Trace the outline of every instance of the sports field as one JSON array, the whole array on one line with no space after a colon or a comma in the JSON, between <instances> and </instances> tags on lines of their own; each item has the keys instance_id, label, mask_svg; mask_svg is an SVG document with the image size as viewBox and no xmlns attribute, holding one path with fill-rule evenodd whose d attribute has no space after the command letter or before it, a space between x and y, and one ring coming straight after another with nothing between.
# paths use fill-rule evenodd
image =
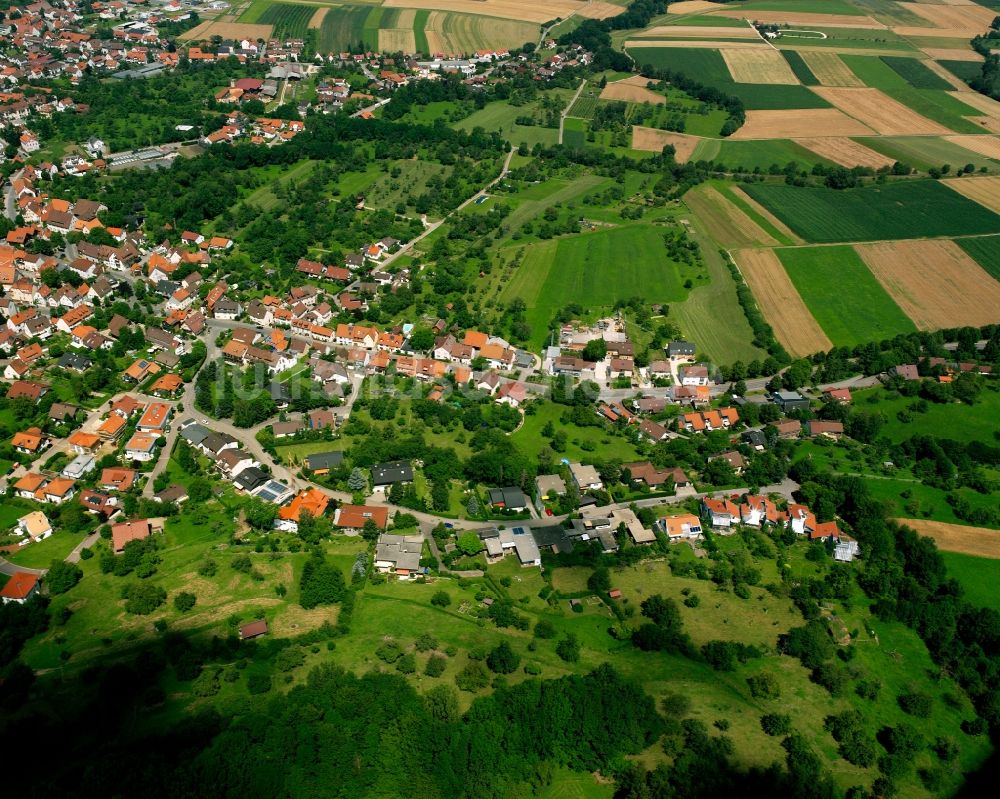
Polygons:
<instances>
[{"instance_id":1,"label":"sports field","mask_svg":"<svg viewBox=\"0 0 1000 799\"><path fill-rule=\"evenodd\" d=\"M913 332L916 328L875 278L853 248L848 245L835 246L784 248L775 251L806 306L830 340L835 346L853 346L864 342L888 339L899 333Z\"/></svg>"},{"instance_id":2,"label":"sports field","mask_svg":"<svg viewBox=\"0 0 1000 799\"><path fill-rule=\"evenodd\" d=\"M801 188L772 184L748 184L744 190L770 210L806 241L817 243L903 239L931 236L954 236L995 233L1000 227L1000 216L935 181L923 180L839 191L825 188Z\"/></svg>"}]
</instances>

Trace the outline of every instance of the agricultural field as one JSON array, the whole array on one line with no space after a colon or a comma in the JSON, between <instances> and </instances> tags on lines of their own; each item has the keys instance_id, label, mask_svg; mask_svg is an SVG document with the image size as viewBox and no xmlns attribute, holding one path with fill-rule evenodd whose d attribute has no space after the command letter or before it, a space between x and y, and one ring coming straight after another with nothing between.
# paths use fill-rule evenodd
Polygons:
<instances>
[{"instance_id":1,"label":"agricultural field","mask_svg":"<svg viewBox=\"0 0 1000 799\"><path fill-rule=\"evenodd\" d=\"M834 345L852 347L863 342L888 339L899 333L911 332L916 329L912 321L905 315L875 278L852 247L843 246L782 248L775 251L796 289L812 315Z\"/></svg>"},{"instance_id":2,"label":"agricultural field","mask_svg":"<svg viewBox=\"0 0 1000 799\"><path fill-rule=\"evenodd\" d=\"M934 539L940 550L992 559L1000 565L1000 531L965 525L956 525L933 521L914 519L908 519L904 522L921 534Z\"/></svg>"},{"instance_id":3,"label":"agricultural field","mask_svg":"<svg viewBox=\"0 0 1000 799\"><path fill-rule=\"evenodd\" d=\"M1000 281L1000 235L994 236L960 239L956 239L956 243L995 279Z\"/></svg>"},{"instance_id":4,"label":"agricultural field","mask_svg":"<svg viewBox=\"0 0 1000 799\"><path fill-rule=\"evenodd\" d=\"M272 26L274 37L280 39L294 38L299 39L305 39L316 9L312 6L280 3L269 6L257 20L260 24L268 24Z\"/></svg>"},{"instance_id":5,"label":"agricultural field","mask_svg":"<svg viewBox=\"0 0 1000 799\"><path fill-rule=\"evenodd\" d=\"M936 181L924 180L840 191L823 188L800 188L770 184L753 184L746 187L746 192L770 210L806 241L820 243L911 238L921 236L955 236L995 233L1000 225L1000 217Z\"/></svg>"},{"instance_id":6,"label":"agricultural field","mask_svg":"<svg viewBox=\"0 0 1000 799\"><path fill-rule=\"evenodd\" d=\"M949 576L958 580L965 593L965 597L970 603L982 607L987 607L1000 612L1000 593L996 590L1000 580L1000 560L955 552L943 551L941 554L947 567Z\"/></svg>"}]
</instances>

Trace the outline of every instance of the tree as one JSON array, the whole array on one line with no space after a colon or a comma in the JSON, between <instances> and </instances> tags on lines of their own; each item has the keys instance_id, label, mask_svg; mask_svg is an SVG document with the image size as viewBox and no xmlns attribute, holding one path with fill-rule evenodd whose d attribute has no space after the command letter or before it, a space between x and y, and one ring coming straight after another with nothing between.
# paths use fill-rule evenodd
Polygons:
<instances>
[{"instance_id":1,"label":"tree","mask_svg":"<svg viewBox=\"0 0 1000 799\"><path fill-rule=\"evenodd\" d=\"M611 587L611 579L609 570L603 566L596 569L590 576L587 583L588 589L599 594L607 593Z\"/></svg>"},{"instance_id":2,"label":"tree","mask_svg":"<svg viewBox=\"0 0 1000 799\"><path fill-rule=\"evenodd\" d=\"M410 349L416 352L427 352L433 348L435 337L433 331L427 328L418 328L410 335L409 344Z\"/></svg>"},{"instance_id":3,"label":"tree","mask_svg":"<svg viewBox=\"0 0 1000 799\"><path fill-rule=\"evenodd\" d=\"M358 467L354 467L352 470L348 479L348 487L353 491L367 491L368 483L367 479L363 471Z\"/></svg>"},{"instance_id":4,"label":"tree","mask_svg":"<svg viewBox=\"0 0 1000 799\"><path fill-rule=\"evenodd\" d=\"M489 653L486 660L487 666L494 672L500 674L510 674L517 670L520 663L520 658L512 649L506 641L502 642Z\"/></svg>"},{"instance_id":5,"label":"tree","mask_svg":"<svg viewBox=\"0 0 1000 799\"><path fill-rule=\"evenodd\" d=\"M199 477L194 479L191 483L188 489L189 499L194 503L200 503L210 499L212 492L211 485L208 480Z\"/></svg>"},{"instance_id":6,"label":"tree","mask_svg":"<svg viewBox=\"0 0 1000 799\"><path fill-rule=\"evenodd\" d=\"M782 737L788 734L791 730L791 720L790 716L782 714L766 714L761 717L761 726L763 730L767 735L777 737Z\"/></svg>"},{"instance_id":7,"label":"tree","mask_svg":"<svg viewBox=\"0 0 1000 799\"><path fill-rule=\"evenodd\" d=\"M479 501L474 492L469 498L466 507L467 513L469 517L477 517L481 512L481 506Z\"/></svg>"},{"instance_id":8,"label":"tree","mask_svg":"<svg viewBox=\"0 0 1000 799\"><path fill-rule=\"evenodd\" d=\"M538 621L534 628L534 636L541 639L553 639L556 635L556 628L550 620L542 618Z\"/></svg>"},{"instance_id":9,"label":"tree","mask_svg":"<svg viewBox=\"0 0 1000 799\"><path fill-rule=\"evenodd\" d=\"M270 692L272 683L270 675L265 672L259 672L255 671L250 673L247 685L249 693L253 695L258 695Z\"/></svg>"},{"instance_id":10,"label":"tree","mask_svg":"<svg viewBox=\"0 0 1000 799\"><path fill-rule=\"evenodd\" d=\"M581 356L583 360L593 362L601 361L607 356L607 343L602 337L588 341L583 350Z\"/></svg>"},{"instance_id":11,"label":"tree","mask_svg":"<svg viewBox=\"0 0 1000 799\"><path fill-rule=\"evenodd\" d=\"M332 604L339 602L343 599L346 589L345 579L341 570L335 565L328 563L321 551L315 551L309 558L304 566L300 582L300 605L307 610L319 605Z\"/></svg>"},{"instance_id":12,"label":"tree","mask_svg":"<svg viewBox=\"0 0 1000 799\"><path fill-rule=\"evenodd\" d=\"M446 667L447 661L445 657L438 655L432 655L428 660L424 670L425 675L434 678L440 677L443 673Z\"/></svg>"},{"instance_id":13,"label":"tree","mask_svg":"<svg viewBox=\"0 0 1000 799\"><path fill-rule=\"evenodd\" d=\"M559 641L556 647L556 654L563 660L570 663L577 662L580 656L581 647L577 638L574 633L568 633L564 638Z\"/></svg>"},{"instance_id":14,"label":"tree","mask_svg":"<svg viewBox=\"0 0 1000 799\"><path fill-rule=\"evenodd\" d=\"M251 498L249 502L244 506L244 516L247 523L253 528L257 530L269 531L273 529L275 519L277 515L277 507L273 503L265 502L257 498Z\"/></svg>"},{"instance_id":15,"label":"tree","mask_svg":"<svg viewBox=\"0 0 1000 799\"><path fill-rule=\"evenodd\" d=\"M470 531L468 531L461 534L457 540L457 547L463 553L468 556L472 556L480 552L484 548L481 540L477 534Z\"/></svg>"},{"instance_id":16,"label":"tree","mask_svg":"<svg viewBox=\"0 0 1000 799\"><path fill-rule=\"evenodd\" d=\"M166 591L161 587L149 582L133 582L126 585L122 591L122 597L126 600L125 607L126 612L135 615L149 615L166 601Z\"/></svg>"},{"instance_id":17,"label":"tree","mask_svg":"<svg viewBox=\"0 0 1000 799\"><path fill-rule=\"evenodd\" d=\"M377 540L380 534L380 530L374 520L370 518L367 518L362 529L362 537L367 541L371 542Z\"/></svg>"},{"instance_id":18,"label":"tree","mask_svg":"<svg viewBox=\"0 0 1000 799\"><path fill-rule=\"evenodd\" d=\"M71 589L79 582L83 575L82 570L76 565L60 560L53 560L45 576L44 581L50 594L55 595L63 594Z\"/></svg>"},{"instance_id":19,"label":"tree","mask_svg":"<svg viewBox=\"0 0 1000 799\"><path fill-rule=\"evenodd\" d=\"M183 613L185 613L193 608L196 603L196 596L192 593L185 591L180 591L174 598L174 605L177 610Z\"/></svg>"},{"instance_id":20,"label":"tree","mask_svg":"<svg viewBox=\"0 0 1000 799\"><path fill-rule=\"evenodd\" d=\"M451 599L449 594L443 590L439 590L432 595L431 604L441 608L445 608L451 604Z\"/></svg>"},{"instance_id":21,"label":"tree","mask_svg":"<svg viewBox=\"0 0 1000 799\"><path fill-rule=\"evenodd\" d=\"M456 674L455 678L455 682L459 689L463 691L472 692L480 690L488 685L490 681L489 673L485 665L480 661L469 661L465 667Z\"/></svg>"}]
</instances>

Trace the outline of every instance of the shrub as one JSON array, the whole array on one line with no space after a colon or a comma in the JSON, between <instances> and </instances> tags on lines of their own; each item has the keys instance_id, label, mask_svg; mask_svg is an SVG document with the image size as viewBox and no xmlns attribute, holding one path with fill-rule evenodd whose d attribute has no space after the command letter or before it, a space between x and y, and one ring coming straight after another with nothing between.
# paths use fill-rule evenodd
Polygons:
<instances>
[{"instance_id":1,"label":"shrub","mask_svg":"<svg viewBox=\"0 0 1000 799\"><path fill-rule=\"evenodd\" d=\"M416 656L412 653L406 653L396 661L396 670L404 674L413 674L416 670Z\"/></svg>"},{"instance_id":2,"label":"shrub","mask_svg":"<svg viewBox=\"0 0 1000 799\"><path fill-rule=\"evenodd\" d=\"M438 655L432 655L426 663L424 674L433 678L437 678L441 676L445 670L447 661L446 658Z\"/></svg>"},{"instance_id":3,"label":"shrub","mask_svg":"<svg viewBox=\"0 0 1000 799\"><path fill-rule=\"evenodd\" d=\"M94 553L89 547L85 547L80 551L80 556L82 560L88 560L94 557Z\"/></svg>"},{"instance_id":4,"label":"shrub","mask_svg":"<svg viewBox=\"0 0 1000 799\"><path fill-rule=\"evenodd\" d=\"M661 708L665 716L672 719L681 719L689 714L691 706L691 701L688 695L676 692L666 694L661 702Z\"/></svg>"},{"instance_id":5,"label":"shrub","mask_svg":"<svg viewBox=\"0 0 1000 799\"><path fill-rule=\"evenodd\" d=\"M76 564L68 563L62 560L53 560L45 576L44 581L50 594L57 595L65 593L74 587L83 576L83 572Z\"/></svg>"},{"instance_id":6,"label":"shrub","mask_svg":"<svg viewBox=\"0 0 1000 799\"><path fill-rule=\"evenodd\" d=\"M536 663L530 662L525 664L524 669L523 669L525 673L532 676L541 674L542 670L541 666Z\"/></svg>"},{"instance_id":7,"label":"shrub","mask_svg":"<svg viewBox=\"0 0 1000 799\"><path fill-rule=\"evenodd\" d=\"M126 600L125 607L126 612L135 615L148 615L165 602L166 598L166 591L161 587L151 583L131 582L123 588L122 597Z\"/></svg>"},{"instance_id":8,"label":"shrub","mask_svg":"<svg viewBox=\"0 0 1000 799\"><path fill-rule=\"evenodd\" d=\"M698 595L692 594L684 598L683 604L690 608L697 608L700 604L700 599Z\"/></svg>"},{"instance_id":9,"label":"shrub","mask_svg":"<svg viewBox=\"0 0 1000 799\"><path fill-rule=\"evenodd\" d=\"M510 674L517 670L520 663L520 658L512 649L506 641L502 642L490 652L486 659L487 666L494 672L500 674Z\"/></svg>"},{"instance_id":10,"label":"shrub","mask_svg":"<svg viewBox=\"0 0 1000 799\"><path fill-rule=\"evenodd\" d=\"M183 613L192 609L196 603L196 597L193 593L182 591L177 594L174 599L174 605L177 610Z\"/></svg>"},{"instance_id":11,"label":"shrub","mask_svg":"<svg viewBox=\"0 0 1000 799\"><path fill-rule=\"evenodd\" d=\"M791 720L790 716L783 714L766 714L761 717L761 726L766 735L778 737L787 735L791 730Z\"/></svg>"},{"instance_id":12,"label":"shrub","mask_svg":"<svg viewBox=\"0 0 1000 799\"><path fill-rule=\"evenodd\" d=\"M437 648L438 642L434 636L428 633L423 633L416 639L415 646L418 652L426 652Z\"/></svg>"},{"instance_id":13,"label":"shrub","mask_svg":"<svg viewBox=\"0 0 1000 799\"><path fill-rule=\"evenodd\" d=\"M205 577L213 577L217 572L217 563L211 559L206 559L199 565L198 574Z\"/></svg>"},{"instance_id":14,"label":"shrub","mask_svg":"<svg viewBox=\"0 0 1000 799\"><path fill-rule=\"evenodd\" d=\"M484 664L478 661L470 661L465 667L456 674L455 679L456 684L460 690L472 692L479 690L489 685L490 679L489 673Z\"/></svg>"},{"instance_id":15,"label":"shrub","mask_svg":"<svg viewBox=\"0 0 1000 799\"><path fill-rule=\"evenodd\" d=\"M443 608L448 607L452 601L449 594L443 590L439 590L431 597L431 604Z\"/></svg>"},{"instance_id":16,"label":"shrub","mask_svg":"<svg viewBox=\"0 0 1000 799\"><path fill-rule=\"evenodd\" d=\"M230 566L233 570L244 573L249 574L252 568L252 562L248 555L242 554L232 558L230 562Z\"/></svg>"},{"instance_id":17,"label":"shrub","mask_svg":"<svg viewBox=\"0 0 1000 799\"><path fill-rule=\"evenodd\" d=\"M556 637L556 628L550 620L542 618L538 621L534 628L534 636L541 639L551 639Z\"/></svg>"},{"instance_id":18,"label":"shrub","mask_svg":"<svg viewBox=\"0 0 1000 799\"><path fill-rule=\"evenodd\" d=\"M376 649L375 653L378 658L387 663L391 664L396 662L403 654L403 650L397 642L391 640L385 642Z\"/></svg>"},{"instance_id":19,"label":"shrub","mask_svg":"<svg viewBox=\"0 0 1000 799\"><path fill-rule=\"evenodd\" d=\"M258 695L266 693L270 691L272 684L270 675L264 672L253 672L249 675L247 685L249 693L253 695Z\"/></svg>"},{"instance_id":20,"label":"shrub","mask_svg":"<svg viewBox=\"0 0 1000 799\"><path fill-rule=\"evenodd\" d=\"M577 638L573 633L569 633L562 639L558 643L556 647L556 654L563 660L567 662L576 662L579 660L581 647Z\"/></svg>"},{"instance_id":21,"label":"shrub","mask_svg":"<svg viewBox=\"0 0 1000 799\"><path fill-rule=\"evenodd\" d=\"M278 669L283 672L289 672L298 667L302 666L305 661L305 654L300 646L290 646L281 650L275 659L275 664Z\"/></svg>"},{"instance_id":22,"label":"shrub","mask_svg":"<svg viewBox=\"0 0 1000 799\"><path fill-rule=\"evenodd\" d=\"M747 678L747 684L753 697L759 699L771 699L779 697L781 693L780 684L776 678L771 674L767 672Z\"/></svg>"},{"instance_id":23,"label":"shrub","mask_svg":"<svg viewBox=\"0 0 1000 799\"><path fill-rule=\"evenodd\" d=\"M929 695L917 692L914 692L900 695L897 699L899 705L903 711L910 715L920 718L928 718L931 714L933 704L933 700Z\"/></svg>"},{"instance_id":24,"label":"shrub","mask_svg":"<svg viewBox=\"0 0 1000 799\"><path fill-rule=\"evenodd\" d=\"M212 667L205 667L192 684L192 691L195 696L204 697L208 697L216 695L221 688L219 679L220 669Z\"/></svg>"}]
</instances>

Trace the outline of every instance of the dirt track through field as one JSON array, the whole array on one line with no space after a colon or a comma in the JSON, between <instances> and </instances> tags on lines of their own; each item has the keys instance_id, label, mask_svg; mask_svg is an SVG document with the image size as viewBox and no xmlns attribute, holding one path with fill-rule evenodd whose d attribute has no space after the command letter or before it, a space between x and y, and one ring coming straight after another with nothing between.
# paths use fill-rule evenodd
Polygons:
<instances>
[{"instance_id":1,"label":"dirt track through field","mask_svg":"<svg viewBox=\"0 0 1000 799\"><path fill-rule=\"evenodd\" d=\"M628 79L607 84L600 94L600 100L618 100L628 102L659 104L666 104L666 96L646 88L645 84L649 83L649 79L641 78L641 85Z\"/></svg>"},{"instance_id":2,"label":"dirt track through field","mask_svg":"<svg viewBox=\"0 0 1000 799\"><path fill-rule=\"evenodd\" d=\"M705 186L688 192L684 197L685 201L702 221L713 239L728 247L743 247L755 245L774 246L779 243L756 223L753 219L724 196L715 187Z\"/></svg>"},{"instance_id":3,"label":"dirt track through field","mask_svg":"<svg viewBox=\"0 0 1000 799\"><path fill-rule=\"evenodd\" d=\"M838 88L822 87L814 87L815 92L838 108L872 128L881 135L949 134L953 132L941 125L924 117L876 89L868 88Z\"/></svg>"},{"instance_id":4,"label":"dirt track through field","mask_svg":"<svg viewBox=\"0 0 1000 799\"><path fill-rule=\"evenodd\" d=\"M729 138L733 140L770 139L777 138L805 138L821 136L859 136L872 135L875 131L836 108L785 110L751 110L746 112L746 123Z\"/></svg>"},{"instance_id":5,"label":"dirt track through field","mask_svg":"<svg viewBox=\"0 0 1000 799\"><path fill-rule=\"evenodd\" d=\"M777 230L784 235L795 244L805 244L804 240L796 234L783 222L769 210L750 196L741 188L736 185L730 188L732 194L739 198L749 207L761 217L771 224Z\"/></svg>"},{"instance_id":6,"label":"dirt track through field","mask_svg":"<svg viewBox=\"0 0 1000 799\"><path fill-rule=\"evenodd\" d=\"M1000 321L1000 285L953 241L944 239L883 242L855 245L855 249L890 296L920 330L936 330L962 325L980 326Z\"/></svg>"},{"instance_id":7,"label":"dirt track through field","mask_svg":"<svg viewBox=\"0 0 1000 799\"><path fill-rule=\"evenodd\" d=\"M698 137L640 126L632 126L632 149L660 153L665 145L673 145L675 149L675 160L679 163L685 163L690 159L697 146L702 140Z\"/></svg>"},{"instance_id":8,"label":"dirt track through field","mask_svg":"<svg viewBox=\"0 0 1000 799\"><path fill-rule=\"evenodd\" d=\"M850 69L847 65L836 53L812 51L801 52L801 56L822 86L843 87L861 87L865 85Z\"/></svg>"},{"instance_id":9,"label":"dirt track through field","mask_svg":"<svg viewBox=\"0 0 1000 799\"><path fill-rule=\"evenodd\" d=\"M744 49L734 49L725 48L720 51L733 78L737 83L794 85L800 83L779 51L770 48Z\"/></svg>"},{"instance_id":10,"label":"dirt track through field","mask_svg":"<svg viewBox=\"0 0 1000 799\"><path fill-rule=\"evenodd\" d=\"M787 11L759 11L727 10L714 12L714 16L726 17L740 19L748 18L763 23L781 25L785 23L797 26L816 26L850 28L877 29L883 29L887 27L870 16L827 14Z\"/></svg>"},{"instance_id":11,"label":"dirt track through field","mask_svg":"<svg viewBox=\"0 0 1000 799\"><path fill-rule=\"evenodd\" d=\"M943 181L945 185L966 197L995 212L1000 213L1000 177L995 176L987 177L967 177Z\"/></svg>"},{"instance_id":12,"label":"dirt track through field","mask_svg":"<svg viewBox=\"0 0 1000 799\"><path fill-rule=\"evenodd\" d=\"M773 329L776 337L792 356L804 356L831 349L833 345L816 321L795 288L783 266L773 250L753 249L741 249L732 254L762 313Z\"/></svg>"},{"instance_id":13,"label":"dirt track through field","mask_svg":"<svg viewBox=\"0 0 1000 799\"><path fill-rule=\"evenodd\" d=\"M910 519L898 518L894 521L912 528L921 535L932 538L940 550L996 559L1000 559L1000 530L946 523L921 519Z\"/></svg>"},{"instance_id":14,"label":"dirt track through field","mask_svg":"<svg viewBox=\"0 0 1000 799\"><path fill-rule=\"evenodd\" d=\"M817 154L839 165L851 168L857 166L870 167L876 169L886 166L891 166L895 160L846 137L816 137L818 138L798 139L796 142Z\"/></svg>"},{"instance_id":15,"label":"dirt track through field","mask_svg":"<svg viewBox=\"0 0 1000 799\"><path fill-rule=\"evenodd\" d=\"M1000 160L1000 136L992 135L960 135L956 136L944 137L944 139L965 149L987 157Z\"/></svg>"}]
</instances>

